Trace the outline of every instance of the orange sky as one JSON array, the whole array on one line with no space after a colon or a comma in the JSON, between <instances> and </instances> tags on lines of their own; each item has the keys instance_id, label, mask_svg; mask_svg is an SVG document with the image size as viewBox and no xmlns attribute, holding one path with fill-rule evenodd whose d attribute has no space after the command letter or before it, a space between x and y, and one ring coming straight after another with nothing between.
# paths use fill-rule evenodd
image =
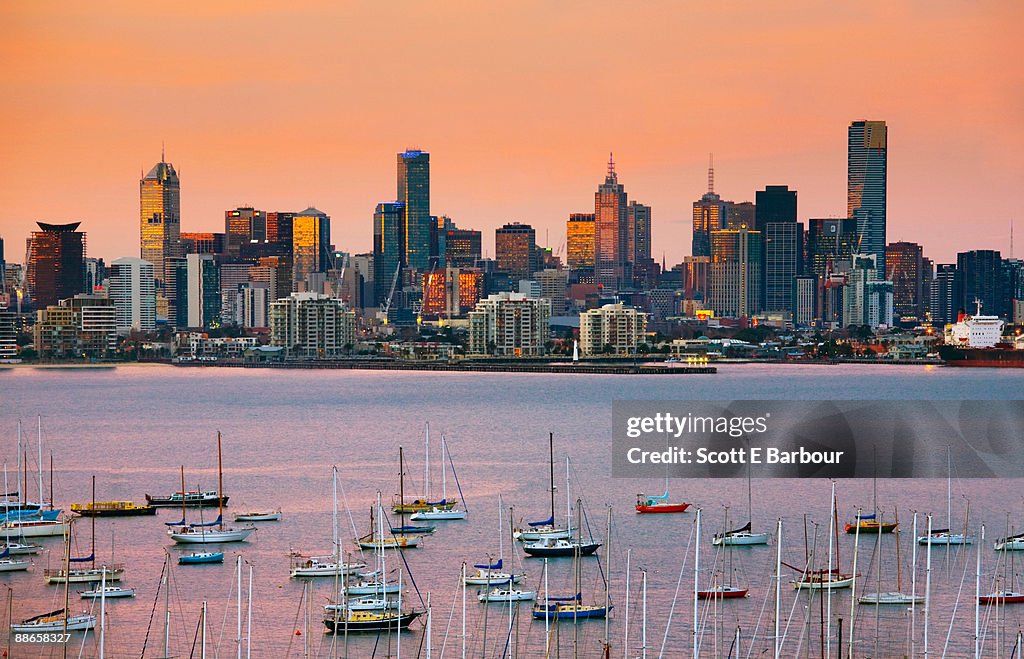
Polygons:
<instances>
[{"instance_id":1,"label":"orange sky","mask_svg":"<svg viewBox=\"0 0 1024 659\"><path fill-rule=\"evenodd\" d=\"M493 255L493 229L511 219L531 223L555 248L563 242L568 213L590 210L611 150L628 194L653 207L654 252L674 263L690 251L690 205L705 189L707 153L715 152L717 189L727 199L746 200L766 184L787 184L799 191L799 219L845 213L846 125L853 119L884 119L889 125L889 238L922 241L926 255L945 263L960 249L1009 249L1008 233L1024 184L1024 73L1019 27L1024 24L1024 4L1017 2L707 2L692 0L625 2L546 0L513 2L332 2L293 3L247 2L157 3L119 2L65 3L9 2L0 7L0 236L6 239L8 261L22 261L25 237L37 221L82 221L92 256L138 255L138 177L159 158L161 139L181 176L183 231L223 231L223 210L246 204L269 210L298 210L313 204L333 217L333 241L340 250L369 251L373 205L395 196L395 153L411 146L432 152L432 212L449 215L462 227L484 229L485 250Z\"/></svg>"}]
</instances>

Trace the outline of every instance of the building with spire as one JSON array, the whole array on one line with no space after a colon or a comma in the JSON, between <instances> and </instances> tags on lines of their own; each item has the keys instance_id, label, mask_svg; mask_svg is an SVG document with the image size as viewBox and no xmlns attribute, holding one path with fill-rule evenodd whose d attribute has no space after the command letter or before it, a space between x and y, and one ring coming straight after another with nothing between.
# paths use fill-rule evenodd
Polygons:
<instances>
[{"instance_id":1,"label":"building with spire","mask_svg":"<svg viewBox=\"0 0 1024 659\"><path fill-rule=\"evenodd\" d=\"M161 161L154 165L140 181L140 232L141 258L153 264L158 292L162 290L168 280L168 259L183 256L180 240L180 184L178 175L173 165L165 161L165 157L162 150Z\"/></svg>"},{"instance_id":2,"label":"building with spire","mask_svg":"<svg viewBox=\"0 0 1024 659\"><path fill-rule=\"evenodd\" d=\"M610 154L605 182L600 185L595 195L595 222L594 229L595 251L595 282L608 289L617 290L622 287L624 281L631 280L630 262L628 254L629 241L628 236L628 206L627 195L622 184L618 182L612 153Z\"/></svg>"},{"instance_id":3,"label":"building with spire","mask_svg":"<svg viewBox=\"0 0 1024 659\"><path fill-rule=\"evenodd\" d=\"M707 192L697 201L693 203L693 227L691 251L692 256L711 257L711 232L727 227L727 209L729 202L723 201L714 189L714 176L713 155L709 155L709 162L707 182ZM751 223L747 228L753 228Z\"/></svg>"}]
</instances>

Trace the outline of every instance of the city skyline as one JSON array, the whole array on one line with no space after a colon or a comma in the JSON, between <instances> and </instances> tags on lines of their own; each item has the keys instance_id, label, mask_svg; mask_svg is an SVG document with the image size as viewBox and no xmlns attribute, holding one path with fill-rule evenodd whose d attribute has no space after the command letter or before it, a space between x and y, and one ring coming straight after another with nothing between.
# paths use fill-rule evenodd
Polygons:
<instances>
[{"instance_id":1,"label":"city skyline","mask_svg":"<svg viewBox=\"0 0 1024 659\"><path fill-rule=\"evenodd\" d=\"M0 192L0 235L26 235L35 221L81 221L90 233L90 253L108 258L136 254L125 228L138 213L133 182L152 165L163 140L182 180L182 230L215 231L224 210L242 205L293 211L313 205L335 218L334 244L349 252L371 251L369 221L376 203L392 196L394 152L418 147L433 153L431 211L488 234L483 249L493 256L493 230L512 220L534 225L539 243L558 247L569 213L585 212L609 151L614 151L621 182L653 209L653 258L677 263L689 253L690 203L704 191L707 152L716 153L717 191L725 198L743 202L768 185L787 185L800 194L800 219L845 215L846 125L858 119L884 119L890 127L888 240L919 240L935 262L952 262L958 249L996 248L1008 254L1014 194L1024 169L1012 156L1024 143L1019 124L1020 70L1000 65L1015 54L1008 26L1019 23L1021 8L1007 2L963 13L924 4L827 8L791 3L751 10L654 3L624 13L575 11L570 7L461 8L303 7L281 11L259 6L212 6L191 12L127 6L103 23L82 7L54 17L42 7L7 7L4 51L13 65L0 74L11 103L0 112L13 133L0 150L6 184ZM238 53L208 35L235 26L272 44L263 52ZM578 103L597 74L622 91L604 94L599 108ZM61 183L63 195L51 195L53 171L72 162L89 163ZM399 37L421 23L430 27L432 49ZM389 57L364 55L385 32L396 45ZM422 101L392 104L383 90L401 87ZM609 39L627 16L631 28L622 40ZM156 65L175 70L162 79L145 74ZM287 35L298 30L311 35L299 48ZM505 28L500 36L481 28L498 19ZM315 105L289 101L306 94L322 97ZM699 26L710 22L729 28L708 33ZM764 30L762 12L772 13L772 29ZM956 231L969 220L971 232Z\"/></svg>"}]
</instances>

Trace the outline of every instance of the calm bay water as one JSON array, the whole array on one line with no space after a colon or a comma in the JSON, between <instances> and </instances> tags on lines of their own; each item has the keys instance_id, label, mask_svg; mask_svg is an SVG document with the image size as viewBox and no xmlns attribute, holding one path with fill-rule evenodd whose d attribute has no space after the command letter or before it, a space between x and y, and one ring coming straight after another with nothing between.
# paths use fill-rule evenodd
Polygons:
<instances>
[{"instance_id":1,"label":"calm bay water","mask_svg":"<svg viewBox=\"0 0 1024 659\"><path fill-rule=\"evenodd\" d=\"M726 365L712 376L648 377L341 371L283 371L129 366L106 370L13 368L0 371L0 453L14 479L16 424L22 418L35 472L35 416L43 415L44 454L54 454L54 496L58 507L88 501L91 475L96 475L98 500L143 499L144 493L164 495L179 488L179 466L184 464L188 488L216 489L216 432L222 431L229 511L282 507L285 521L261 525L249 542L223 546L229 558L223 566L173 567L171 586L171 655L190 656L202 599L209 602L208 637L218 656L235 656L235 554L254 566L253 656L303 657L305 640L312 656L395 656L396 638L339 638L333 649L319 619L333 580L316 581L310 633L303 635L303 584L289 577L289 551L331 552L331 465L339 466L343 538L354 536L348 510L360 534L367 531L368 513L379 489L387 503L398 490L398 447L406 448L408 494L423 493L423 424L430 422L435 471L440 434L447 436L471 519L445 523L406 557L419 591L433 603L433 656L461 657L460 565L498 557L498 494L517 522L548 516L547 433L555 434L556 480L564 479L564 455L573 459L573 497L581 493L593 533L604 541L606 508L612 507L611 656L623 656L626 609L624 570L627 549L634 568L629 598L630 656L640 656L640 567L648 574L647 656L692 656L693 515L637 516L632 508L637 491L661 491L661 481L610 479L611 402L616 399L1017 399L1023 395L1024 371L883 366ZM708 539L725 525L726 505L731 522L746 518L747 484L744 480L672 481L673 496L703 508L700 582L731 582L751 588L751 598L706 606L701 613L701 656L725 656L739 626L743 656L759 656L772 645L775 545L718 553ZM953 525L962 524L966 499L970 499L972 533L986 521L987 540L969 549L933 549L930 655L957 656L973 653L975 555L981 547L983 591L1024 567L1005 566L990 544L1009 525L1024 527L1024 480L955 481ZM109 602L108 657L139 657L148 632L147 658L162 655L164 602L154 600L165 552L175 561L182 550L168 541L162 522L178 518L181 512L164 510L156 517L101 519L96 522L97 555L128 564L123 584L139 589L136 599ZM821 553L828 540L829 481L754 480L754 528L773 531L777 518L784 518L783 560L796 566L804 563L804 516ZM508 606L479 604L470 590L467 603L469 657L501 657L507 643L518 644L520 657L544 656L544 621L531 621L526 603L509 639ZM910 592L912 511L935 511L937 526L946 524L946 481L923 480L879 482L879 501L891 519L893 506L899 507L903 590ZM892 657L908 653L911 627L908 610L856 608L855 656ZM791 590L792 571L783 575L784 656L820 656L821 616L829 601ZM50 539L29 573L0 574L13 593L13 620L62 607L63 589L43 584L42 568L60 565L61 540ZM559 624L551 656L600 657L605 623ZM1024 613L1013 605L986 612L984 656L1008 656ZM871 481L839 482L839 523L871 504ZM859 590L877 591L876 538L866 537L858 554ZM598 561L586 558L581 569L584 600L605 601ZM881 590L896 590L895 535L881 541ZM571 559L550 562L549 586L553 595L575 590ZM844 646L850 638L850 591L831 597L832 618L844 618ZM402 656L424 656L419 623L402 637ZM541 560L525 559L526 587L543 592ZM89 554L89 523L76 523L76 555ZM854 538L842 535L838 550L844 569L849 570ZM923 607L917 608L913 642L918 655L923 651ZM924 591L924 550L918 552L918 591ZM97 655L95 634L84 642L83 656ZM565 485L559 487L559 516L564 515ZM832 652L838 657L837 625L833 626ZM34 647L19 656L50 656ZM30 472L30 497L36 497L34 474ZM73 606L85 606L72 591Z\"/></svg>"}]
</instances>

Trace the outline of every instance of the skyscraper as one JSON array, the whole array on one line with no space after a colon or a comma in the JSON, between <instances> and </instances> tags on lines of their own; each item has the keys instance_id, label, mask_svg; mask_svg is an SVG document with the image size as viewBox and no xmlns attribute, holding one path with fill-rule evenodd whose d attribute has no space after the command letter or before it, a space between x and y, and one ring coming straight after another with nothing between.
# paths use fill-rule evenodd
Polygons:
<instances>
[{"instance_id":1,"label":"skyscraper","mask_svg":"<svg viewBox=\"0 0 1024 659\"><path fill-rule=\"evenodd\" d=\"M393 202L381 202L376 207L373 220L374 257L373 261L375 298L374 303L379 306L384 303L392 289L392 283L398 281L401 267L404 263L405 246L404 239L404 204Z\"/></svg>"},{"instance_id":2,"label":"skyscraper","mask_svg":"<svg viewBox=\"0 0 1024 659\"><path fill-rule=\"evenodd\" d=\"M156 301L154 267L150 262L134 257L125 257L113 261L109 268L109 296L113 301L115 309L116 326L118 333L127 334L130 330L153 331L156 326Z\"/></svg>"},{"instance_id":3,"label":"skyscraper","mask_svg":"<svg viewBox=\"0 0 1024 659\"><path fill-rule=\"evenodd\" d=\"M893 298L894 316L897 322L905 318L907 322L916 324L923 316L923 299L924 273L922 247L918 243L900 241L887 244L886 252L887 279L893 282Z\"/></svg>"},{"instance_id":4,"label":"skyscraper","mask_svg":"<svg viewBox=\"0 0 1024 659\"><path fill-rule=\"evenodd\" d=\"M722 200L720 196L714 192L714 171L713 160L709 162L707 192L697 201L693 203L693 228L691 250L691 256L711 256L711 232L721 229L726 228L727 207L729 203ZM748 228L753 227L749 223Z\"/></svg>"},{"instance_id":5,"label":"skyscraper","mask_svg":"<svg viewBox=\"0 0 1024 659\"><path fill-rule=\"evenodd\" d=\"M764 253L762 279L764 289L763 310L770 312L793 312L794 279L800 272L803 249L802 243L803 233L802 225L797 222L797 192L784 185L769 185L762 191L756 191L755 226L764 241Z\"/></svg>"},{"instance_id":6,"label":"skyscraper","mask_svg":"<svg viewBox=\"0 0 1024 659\"><path fill-rule=\"evenodd\" d=\"M809 220L808 235L808 268L820 281L836 270L835 264L840 261L850 261L852 255L856 250L857 235L855 222L850 219L824 218L814 218Z\"/></svg>"},{"instance_id":7,"label":"skyscraper","mask_svg":"<svg viewBox=\"0 0 1024 659\"><path fill-rule=\"evenodd\" d=\"M567 224L567 253L566 262L570 270L583 270L593 272L595 252L594 233L595 214L591 213L572 213L569 218Z\"/></svg>"},{"instance_id":8,"label":"skyscraper","mask_svg":"<svg viewBox=\"0 0 1024 659\"><path fill-rule=\"evenodd\" d=\"M718 230L711 233L711 259L708 278L708 305L717 315L729 317L748 317L761 312L760 301L763 244L760 232L743 228Z\"/></svg>"},{"instance_id":9,"label":"skyscraper","mask_svg":"<svg viewBox=\"0 0 1024 659\"><path fill-rule=\"evenodd\" d=\"M956 264L938 264L931 286L930 303L931 322L940 328L947 324L956 322L957 318L956 284L957 276Z\"/></svg>"},{"instance_id":10,"label":"skyscraper","mask_svg":"<svg viewBox=\"0 0 1024 659\"><path fill-rule=\"evenodd\" d=\"M430 172L429 153L418 150L408 150L397 155L397 201L404 206L404 218L405 264L420 271L426 271L430 266L432 232L436 230L436 223L431 219L430 208Z\"/></svg>"},{"instance_id":11,"label":"skyscraper","mask_svg":"<svg viewBox=\"0 0 1024 659\"><path fill-rule=\"evenodd\" d=\"M613 290L621 288L627 273L627 263L631 263L628 256L628 236L627 195L622 184L618 182L613 159L610 155L606 178L595 194L595 278L597 283Z\"/></svg>"},{"instance_id":12,"label":"skyscraper","mask_svg":"<svg viewBox=\"0 0 1024 659\"><path fill-rule=\"evenodd\" d=\"M207 254L188 254L183 267L179 265L176 282L178 287L177 304L177 323L179 327L199 328L215 326L220 319L222 303L220 280L220 269L213 255Z\"/></svg>"},{"instance_id":13,"label":"skyscraper","mask_svg":"<svg viewBox=\"0 0 1024 659\"><path fill-rule=\"evenodd\" d=\"M999 251L991 250L974 250L957 254L956 311L965 311L971 314L976 313L976 300L981 302L981 314L999 316L1006 318L1010 311L1007 307L1006 284L1002 258Z\"/></svg>"},{"instance_id":14,"label":"skyscraper","mask_svg":"<svg viewBox=\"0 0 1024 659\"><path fill-rule=\"evenodd\" d=\"M249 207L240 207L233 210L225 211L225 251L230 261L239 261L243 256L243 247L253 242L260 243L266 243L268 230L266 212Z\"/></svg>"},{"instance_id":15,"label":"skyscraper","mask_svg":"<svg viewBox=\"0 0 1024 659\"><path fill-rule=\"evenodd\" d=\"M5 284L6 278L6 263L4 255L4 242L2 237L0 237L0 295L6 293L6 288Z\"/></svg>"},{"instance_id":16,"label":"skyscraper","mask_svg":"<svg viewBox=\"0 0 1024 659\"><path fill-rule=\"evenodd\" d=\"M627 208L627 224L628 230L627 243L627 252L628 260L634 264L644 262L651 258L651 207L635 201L631 201Z\"/></svg>"},{"instance_id":17,"label":"skyscraper","mask_svg":"<svg viewBox=\"0 0 1024 659\"><path fill-rule=\"evenodd\" d=\"M304 284L308 275L312 273L326 272L328 268L330 247L330 217L318 209L311 207L295 214L293 219L292 254L294 272L293 279L297 287Z\"/></svg>"},{"instance_id":18,"label":"skyscraper","mask_svg":"<svg viewBox=\"0 0 1024 659\"><path fill-rule=\"evenodd\" d=\"M495 235L495 250L497 265L499 270L509 273L514 281L528 278L539 269L539 251L536 244L535 231L531 225L514 222L505 225L497 229Z\"/></svg>"},{"instance_id":19,"label":"skyscraper","mask_svg":"<svg viewBox=\"0 0 1024 659\"><path fill-rule=\"evenodd\" d=\"M887 192L887 128L884 121L856 121L850 124L848 131L848 217L856 221L859 242L857 253L875 255L878 279L884 278L886 273L885 260Z\"/></svg>"},{"instance_id":20,"label":"skyscraper","mask_svg":"<svg viewBox=\"0 0 1024 659\"><path fill-rule=\"evenodd\" d=\"M35 309L43 309L84 291L85 281L86 233L77 231L80 222L59 225L37 222L40 231L32 232L28 242L29 248L27 270L28 289Z\"/></svg>"},{"instance_id":21,"label":"skyscraper","mask_svg":"<svg viewBox=\"0 0 1024 659\"><path fill-rule=\"evenodd\" d=\"M182 256L180 241L180 185L178 176L172 164L164 161L163 154L161 161L152 167L140 181L140 222L141 258L153 264L156 277L157 291L162 289L168 276L165 261L168 257Z\"/></svg>"},{"instance_id":22,"label":"skyscraper","mask_svg":"<svg viewBox=\"0 0 1024 659\"><path fill-rule=\"evenodd\" d=\"M444 256L444 261L447 267L461 268L474 267L482 257L482 236L480 230L462 229L453 226L446 232Z\"/></svg>"}]
</instances>

